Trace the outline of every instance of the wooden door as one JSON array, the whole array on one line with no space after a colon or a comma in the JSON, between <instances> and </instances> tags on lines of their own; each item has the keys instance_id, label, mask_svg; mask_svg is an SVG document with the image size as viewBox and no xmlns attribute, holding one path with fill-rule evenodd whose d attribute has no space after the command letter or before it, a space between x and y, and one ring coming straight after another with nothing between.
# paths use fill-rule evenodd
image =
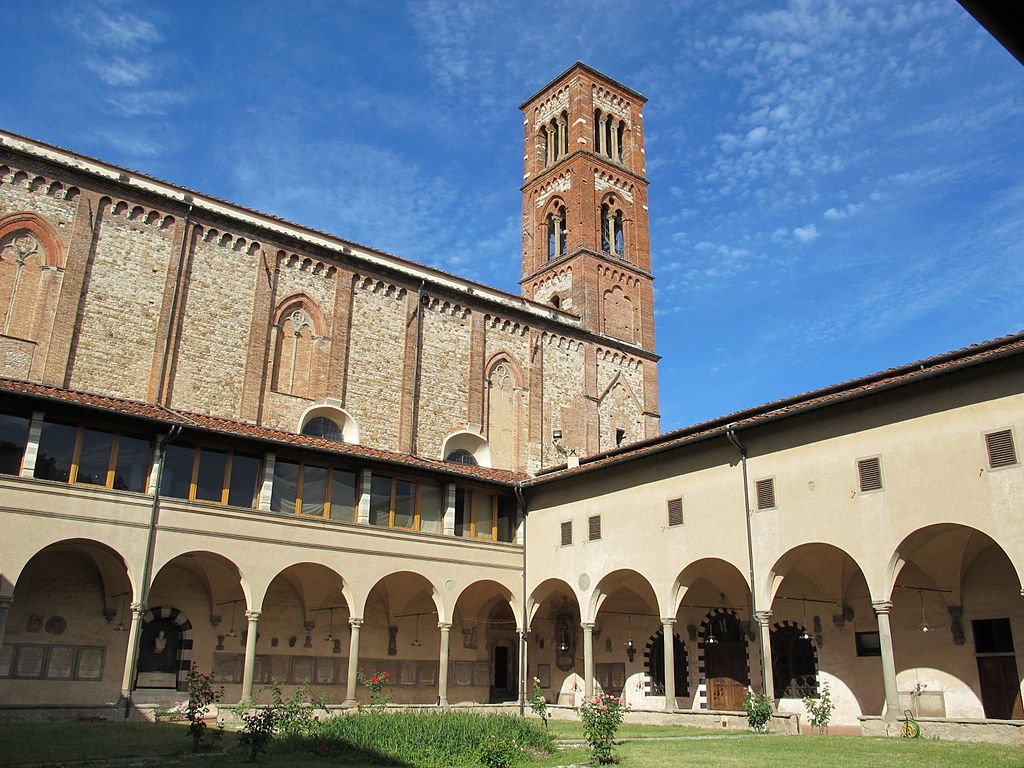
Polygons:
<instances>
[{"instance_id":1,"label":"wooden door","mask_svg":"<svg viewBox=\"0 0 1024 768\"><path fill-rule=\"evenodd\" d=\"M981 696L986 717L1001 719L1020 719L1023 715L1018 673L1014 655L1001 655L999 656L977 656Z\"/></svg>"},{"instance_id":2,"label":"wooden door","mask_svg":"<svg viewBox=\"0 0 1024 768\"><path fill-rule=\"evenodd\" d=\"M708 707L713 710L732 711L742 711L744 697L749 681L747 673L745 644L734 642L721 642L705 647L705 657L707 673Z\"/></svg>"}]
</instances>

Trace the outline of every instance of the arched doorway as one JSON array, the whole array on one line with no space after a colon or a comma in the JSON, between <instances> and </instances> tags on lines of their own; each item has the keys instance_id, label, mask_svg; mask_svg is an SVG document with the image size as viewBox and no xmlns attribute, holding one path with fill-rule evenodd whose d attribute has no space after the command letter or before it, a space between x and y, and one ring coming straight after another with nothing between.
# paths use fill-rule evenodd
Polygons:
<instances>
[{"instance_id":1,"label":"arched doorway","mask_svg":"<svg viewBox=\"0 0 1024 768\"><path fill-rule=\"evenodd\" d=\"M717 610L707 616L702 625L702 634L707 686L708 708L712 710L731 711L743 711L743 701L749 682L747 655L747 637L742 625L734 612L729 610Z\"/></svg>"},{"instance_id":2,"label":"arched doorway","mask_svg":"<svg viewBox=\"0 0 1024 768\"><path fill-rule=\"evenodd\" d=\"M665 670L664 643L664 633L663 628L649 638L645 650L645 660L648 679L648 694L654 696L665 696ZM686 646L678 634L673 633L673 656L675 689L676 697L689 697L688 674L688 668Z\"/></svg>"},{"instance_id":3,"label":"arched doorway","mask_svg":"<svg viewBox=\"0 0 1024 768\"><path fill-rule=\"evenodd\" d=\"M136 688L146 688L186 690L187 676L191 663L191 624L182 612L175 608L164 606L147 611L143 616L139 647L136 683Z\"/></svg>"},{"instance_id":4,"label":"arched doorway","mask_svg":"<svg viewBox=\"0 0 1024 768\"><path fill-rule=\"evenodd\" d=\"M501 602L494 607L488 618L488 633L492 647L491 653L492 671L489 698L491 703L512 701L517 698L518 662L518 646L515 620L510 605L506 602Z\"/></svg>"}]
</instances>

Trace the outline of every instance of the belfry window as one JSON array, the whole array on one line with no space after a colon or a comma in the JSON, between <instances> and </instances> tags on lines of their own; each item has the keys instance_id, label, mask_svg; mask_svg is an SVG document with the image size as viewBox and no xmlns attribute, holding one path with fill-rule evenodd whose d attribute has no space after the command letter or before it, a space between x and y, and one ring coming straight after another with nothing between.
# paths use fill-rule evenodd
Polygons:
<instances>
[{"instance_id":1,"label":"belfry window","mask_svg":"<svg viewBox=\"0 0 1024 768\"><path fill-rule=\"evenodd\" d=\"M547 216L548 260L567 254L567 249L566 211L564 206L557 206L555 210Z\"/></svg>"},{"instance_id":2,"label":"belfry window","mask_svg":"<svg viewBox=\"0 0 1024 768\"><path fill-rule=\"evenodd\" d=\"M603 113L599 108L594 111L594 149L596 153L602 155L620 163L624 161L623 147L625 135L625 122L608 113Z\"/></svg>"},{"instance_id":3,"label":"belfry window","mask_svg":"<svg viewBox=\"0 0 1024 768\"><path fill-rule=\"evenodd\" d=\"M602 231L601 244L604 252L623 258L625 254L624 249L623 217L622 211L615 207L615 202L613 198L609 203L602 205L601 213Z\"/></svg>"},{"instance_id":4,"label":"belfry window","mask_svg":"<svg viewBox=\"0 0 1024 768\"><path fill-rule=\"evenodd\" d=\"M556 117L553 118L541 127L540 137L544 147L544 164L548 165L564 157L568 152L568 114L564 111Z\"/></svg>"}]
</instances>

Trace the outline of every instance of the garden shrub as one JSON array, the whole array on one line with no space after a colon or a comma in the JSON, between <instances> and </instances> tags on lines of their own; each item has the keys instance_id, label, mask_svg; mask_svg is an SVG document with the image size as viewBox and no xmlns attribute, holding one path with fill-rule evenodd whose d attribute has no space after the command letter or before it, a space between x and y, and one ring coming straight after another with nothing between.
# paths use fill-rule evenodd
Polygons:
<instances>
[{"instance_id":1,"label":"garden shrub","mask_svg":"<svg viewBox=\"0 0 1024 768\"><path fill-rule=\"evenodd\" d=\"M749 724L752 730L759 733L767 733L767 725L773 714L772 699L759 692L752 692L748 690L745 695L743 703Z\"/></svg>"},{"instance_id":2,"label":"garden shrub","mask_svg":"<svg viewBox=\"0 0 1024 768\"><path fill-rule=\"evenodd\" d=\"M364 669L360 667L357 671L357 682L369 691L372 706L380 710L384 709L390 701L393 695L393 690L389 689L385 692L384 688L387 684L390 673L385 671L381 673L374 669L369 675L365 674Z\"/></svg>"},{"instance_id":3,"label":"garden shrub","mask_svg":"<svg viewBox=\"0 0 1024 768\"><path fill-rule=\"evenodd\" d=\"M482 740L479 749L479 761L486 768L509 768L526 757L526 749L518 745L515 740L496 736L492 734Z\"/></svg>"},{"instance_id":4,"label":"garden shrub","mask_svg":"<svg viewBox=\"0 0 1024 768\"><path fill-rule=\"evenodd\" d=\"M822 683L818 697L807 697L803 699L803 703L809 715L811 724L821 732L827 733L828 728L834 708L827 683Z\"/></svg>"},{"instance_id":5,"label":"garden shrub","mask_svg":"<svg viewBox=\"0 0 1024 768\"><path fill-rule=\"evenodd\" d=\"M533 712L542 719L545 729L548 725L548 712L546 698L541 688L539 678L534 677L532 684L533 694L529 700L530 707Z\"/></svg>"},{"instance_id":6,"label":"garden shrub","mask_svg":"<svg viewBox=\"0 0 1024 768\"><path fill-rule=\"evenodd\" d=\"M193 664L189 672L187 686L189 697L182 713L188 722L188 734L192 741L192 752L197 752L201 746L222 734L222 728L211 732L205 719L209 714L210 706L223 696L223 688L213 689L210 676L198 672L197 666Z\"/></svg>"},{"instance_id":7,"label":"garden shrub","mask_svg":"<svg viewBox=\"0 0 1024 768\"><path fill-rule=\"evenodd\" d=\"M584 736L591 750L593 759L600 764L608 764L614 762L612 754L612 745L615 733L625 714L625 706L619 698L610 695L600 694L584 701L578 709L582 719Z\"/></svg>"}]
</instances>

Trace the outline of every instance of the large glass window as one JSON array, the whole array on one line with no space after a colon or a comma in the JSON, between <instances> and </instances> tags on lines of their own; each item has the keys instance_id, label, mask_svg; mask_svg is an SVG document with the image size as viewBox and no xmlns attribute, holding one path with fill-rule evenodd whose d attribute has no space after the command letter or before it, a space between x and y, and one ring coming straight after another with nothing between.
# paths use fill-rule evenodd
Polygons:
<instances>
[{"instance_id":1,"label":"large glass window","mask_svg":"<svg viewBox=\"0 0 1024 768\"><path fill-rule=\"evenodd\" d=\"M145 492L150 466L151 447L149 439L57 421L45 420L42 427L34 476L38 478L140 492Z\"/></svg>"},{"instance_id":2,"label":"large glass window","mask_svg":"<svg viewBox=\"0 0 1024 768\"><path fill-rule=\"evenodd\" d=\"M30 421L27 417L10 414L0 414L0 473L7 474L16 474L20 472Z\"/></svg>"},{"instance_id":3,"label":"large glass window","mask_svg":"<svg viewBox=\"0 0 1024 768\"><path fill-rule=\"evenodd\" d=\"M255 506L261 463L260 457L220 448L173 443L166 446L161 484L161 495L182 499L203 501L242 507L251 507Z\"/></svg>"},{"instance_id":4,"label":"large glass window","mask_svg":"<svg viewBox=\"0 0 1024 768\"><path fill-rule=\"evenodd\" d=\"M336 520L353 521L355 514L356 477L354 472L279 459L275 462L273 490L271 500L271 511L287 514L298 514L317 517L329 517Z\"/></svg>"},{"instance_id":5,"label":"large glass window","mask_svg":"<svg viewBox=\"0 0 1024 768\"><path fill-rule=\"evenodd\" d=\"M441 516L441 486L424 484L413 480L391 477L383 475L373 475L371 480L370 523L377 526L436 532L440 532Z\"/></svg>"},{"instance_id":6,"label":"large glass window","mask_svg":"<svg viewBox=\"0 0 1024 768\"><path fill-rule=\"evenodd\" d=\"M459 536L511 542L514 540L517 518L516 506L514 498L490 493L480 490L459 489L456 492L455 527L455 535Z\"/></svg>"}]
</instances>

